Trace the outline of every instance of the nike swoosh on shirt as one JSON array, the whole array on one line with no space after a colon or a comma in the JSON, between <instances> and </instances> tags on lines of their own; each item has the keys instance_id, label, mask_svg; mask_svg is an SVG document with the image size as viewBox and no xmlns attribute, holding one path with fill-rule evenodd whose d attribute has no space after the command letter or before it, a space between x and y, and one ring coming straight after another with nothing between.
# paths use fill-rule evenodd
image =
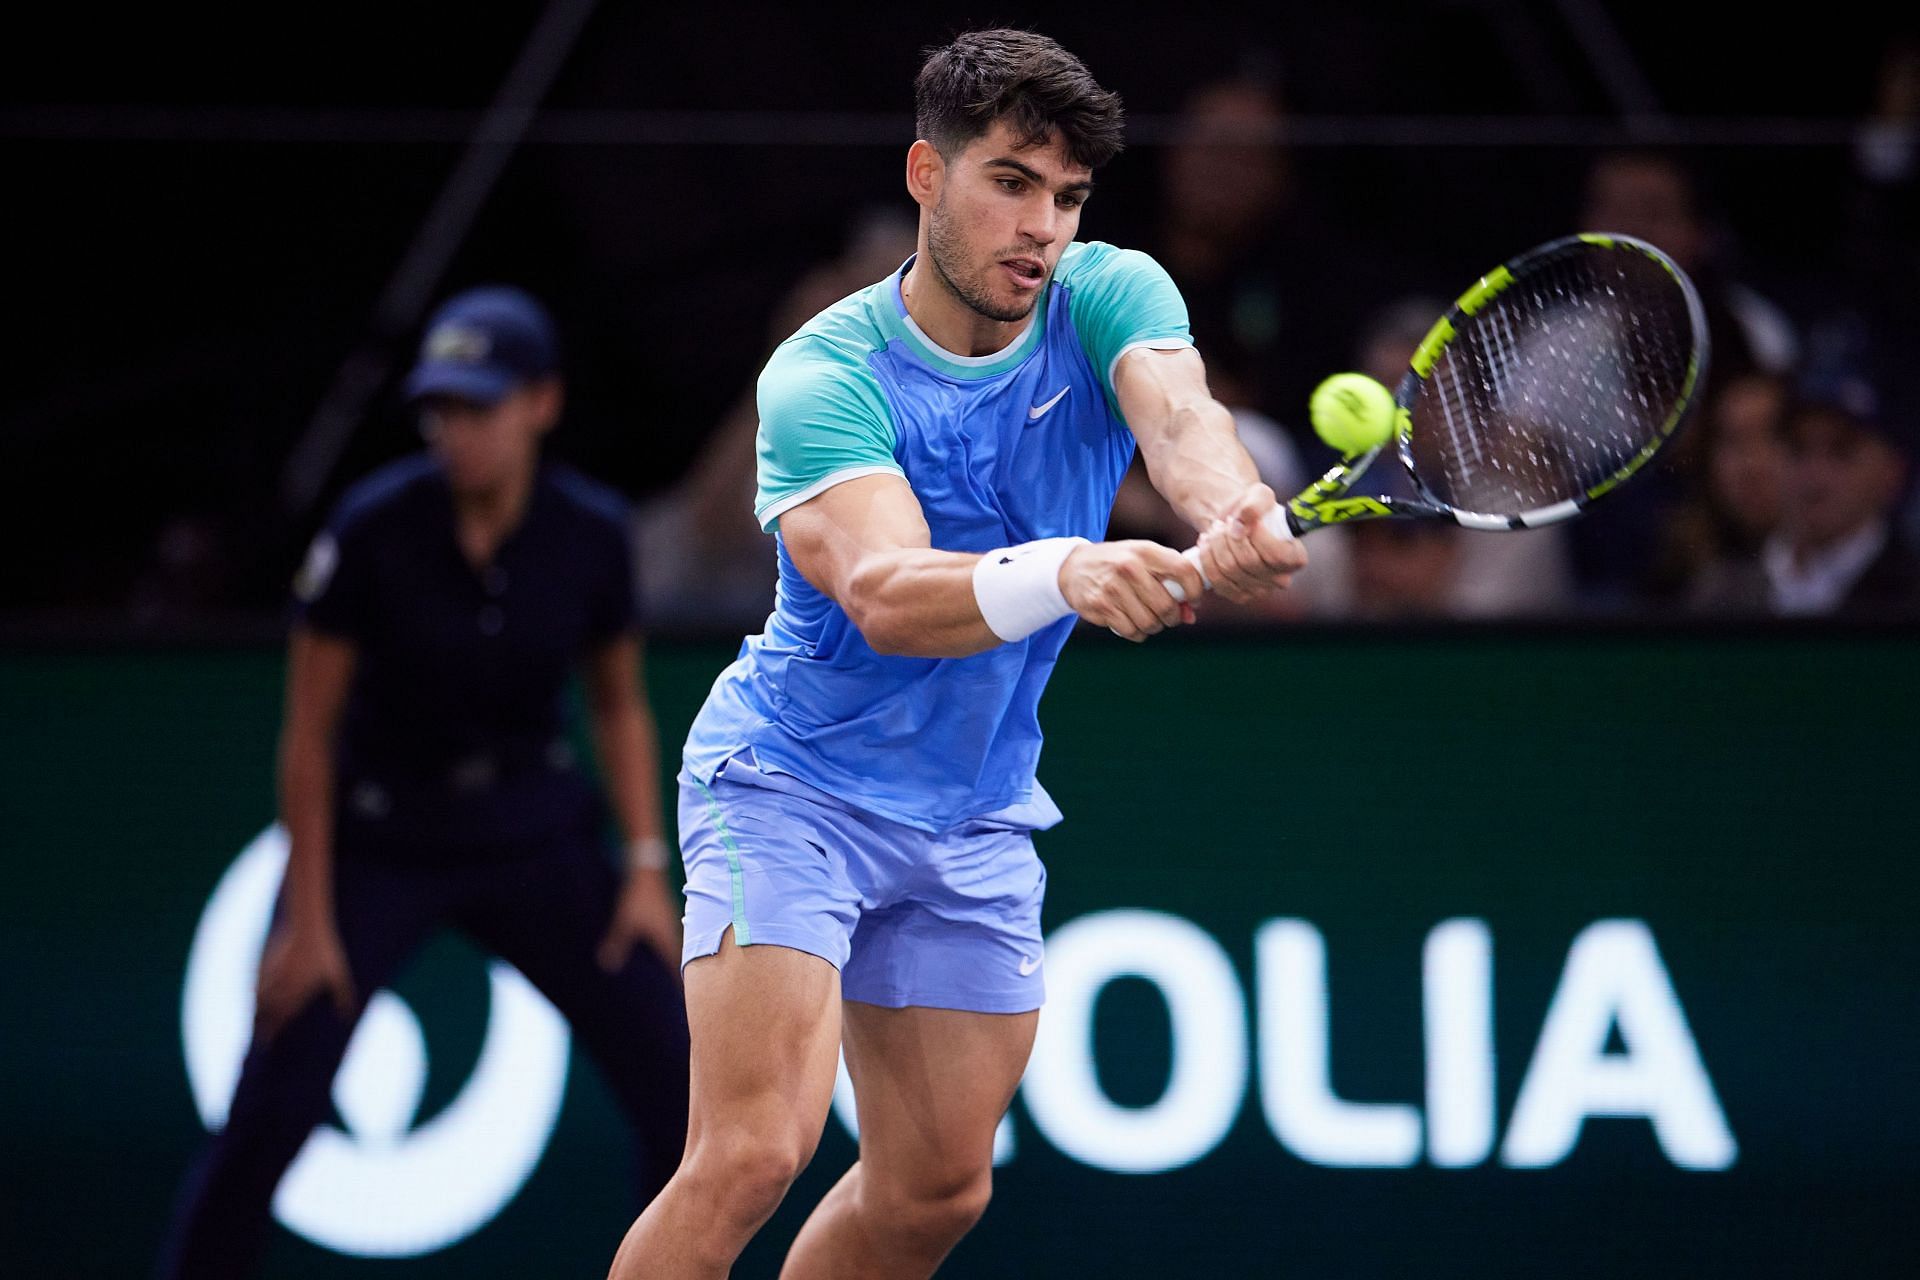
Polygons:
<instances>
[{"instance_id":1,"label":"nike swoosh on shirt","mask_svg":"<svg viewBox=\"0 0 1920 1280\"><path fill-rule=\"evenodd\" d=\"M1042 404L1029 409L1029 421L1038 420L1062 400L1071 389L1070 385L1063 388L1051 398Z\"/></svg>"},{"instance_id":2,"label":"nike swoosh on shirt","mask_svg":"<svg viewBox=\"0 0 1920 1280\"><path fill-rule=\"evenodd\" d=\"M1037 957L1023 956L1018 967L1021 976L1029 976L1038 968L1041 962Z\"/></svg>"}]
</instances>

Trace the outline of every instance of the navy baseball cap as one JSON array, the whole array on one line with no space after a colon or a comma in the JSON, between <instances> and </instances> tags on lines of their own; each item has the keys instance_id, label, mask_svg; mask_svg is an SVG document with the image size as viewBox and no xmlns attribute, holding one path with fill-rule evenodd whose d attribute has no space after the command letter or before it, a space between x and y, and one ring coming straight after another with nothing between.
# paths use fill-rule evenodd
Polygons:
<instances>
[{"instance_id":1,"label":"navy baseball cap","mask_svg":"<svg viewBox=\"0 0 1920 1280\"><path fill-rule=\"evenodd\" d=\"M442 304L429 321L417 363L405 382L405 395L411 400L440 394L487 405L496 404L519 386L558 373L558 341L552 320L542 305L527 292L508 286L486 286L462 292Z\"/></svg>"},{"instance_id":2,"label":"navy baseball cap","mask_svg":"<svg viewBox=\"0 0 1920 1280\"><path fill-rule=\"evenodd\" d=\"M1794 388L1798 409L1822 408L1841 415L1853 429L1875 435L1904 452L1912 448L1905 417L1892 391L1897 384L1887 345L1877 340L1862 317L1845 312L1814 325L1809 334L1806 359Z\"/></svg>"}]
</instances>

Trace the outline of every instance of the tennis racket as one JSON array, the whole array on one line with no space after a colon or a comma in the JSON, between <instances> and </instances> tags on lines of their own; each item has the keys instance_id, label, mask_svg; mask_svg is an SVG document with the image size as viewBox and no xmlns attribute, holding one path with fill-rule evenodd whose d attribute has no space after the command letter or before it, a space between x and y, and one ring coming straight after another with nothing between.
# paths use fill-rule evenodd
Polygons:
<instances>
[{"instance_id":1,"label":"tennis racket","mask_svg":"<svg viewBox=\"0 0 1920 1280\"><path fill-rule=\"evenodd\" d=\"M1647 243L1620 235L1582 234L1544 244L1486 273L1437 321L1420 344L1395 394L1393 446L1417 497L1351 496L1349 490L1388 445L1347 458L1267 517L1273 533L1297 536L1331 525L1371 519L1444 519L1470 529L1511 531L1569 520L1643 469L1689 417L1706 376L1709 342L1702 304L1689 278L1668 256Z\"/></svg>"}]
</instances>

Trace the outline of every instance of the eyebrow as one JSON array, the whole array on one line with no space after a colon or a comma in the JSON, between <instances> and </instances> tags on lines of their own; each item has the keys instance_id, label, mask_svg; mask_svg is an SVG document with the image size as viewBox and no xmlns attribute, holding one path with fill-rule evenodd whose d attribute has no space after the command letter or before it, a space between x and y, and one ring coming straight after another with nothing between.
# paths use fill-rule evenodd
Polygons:
<instances>
[{"instance_id":1,"label":"eyebrow","mask_svg":"<svg viewBox=\"0 0 1920 1280\"><path fill-rule=\"evenodd\" d=\"M1014 170L1035 184L1044 188L1047 184L1040 173L1026 164L1009 157L998 157L984 161L984 167L1002 167ZM1092 191L1094 184L1090 178L1066 184L1056 190L1063 193L1070 191Z\"/></svg>"}]
</instances>

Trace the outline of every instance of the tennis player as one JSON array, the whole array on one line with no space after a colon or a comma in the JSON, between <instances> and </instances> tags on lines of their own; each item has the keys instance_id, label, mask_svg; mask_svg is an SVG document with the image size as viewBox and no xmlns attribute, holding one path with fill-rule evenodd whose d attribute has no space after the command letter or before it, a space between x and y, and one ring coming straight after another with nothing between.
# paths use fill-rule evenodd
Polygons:
<instances>
[{"instance_id":1,"label":"tennis player","mask_svg":"<svg viewBox=\"0 0 1920 1280\"><path fill-rule=\"evenodd\" d=\"M1260 527L1275 502L1207 386L1178 290L1146 255L1074 240L1095 170L1121 148L1121 105L1073 55L1039 34L989 29L932 52L916 80L917 132L904 173L919 212L918 251L897 273L823 311L774 352L759 380L759 522L775 534L780 581L774 614L716 683L686 743L679 825L688 881L683 960L693 1036L689 1149L674 1179L631 1229L612 1266L614 1277L722 1277L810 1158L825 1123L842 1045L858 1099L860 1158L804 1224L782 1275L807 1278L926 1277L980 1216L989 1197L993 1132L1024 1072L1043 1000L1041 906L1045 877L1030 835L1061 817L1037 779L1039 694L1077 617L1138 641L1193 617L1164 584L1197 601L1205 579L1235 601L1275 589L1306 562L1299 544ZM1137 441L1155 487L1200 531L1198 565L1153 542L1099 542Z\"/></svg>"}]
</instances>

